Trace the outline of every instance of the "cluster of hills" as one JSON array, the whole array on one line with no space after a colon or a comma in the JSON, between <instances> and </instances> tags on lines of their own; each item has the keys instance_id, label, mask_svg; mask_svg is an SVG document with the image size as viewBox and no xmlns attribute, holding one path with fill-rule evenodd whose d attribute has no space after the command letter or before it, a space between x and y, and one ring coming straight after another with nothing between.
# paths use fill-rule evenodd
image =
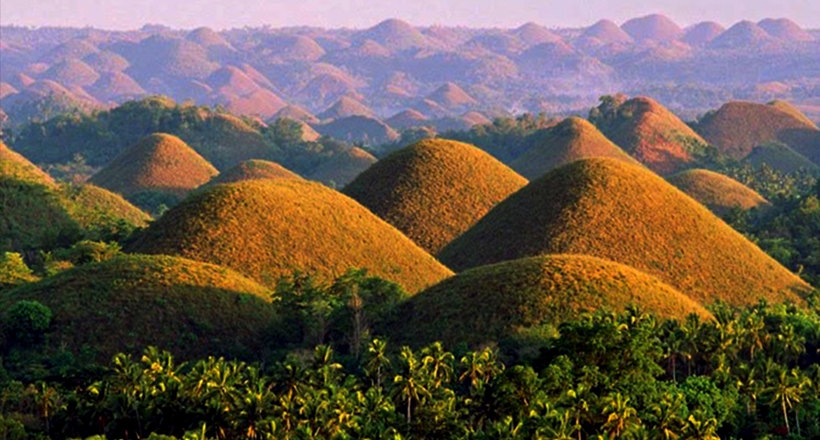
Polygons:
<instances>
[{"instance_id":1,"label":"cluster of hills","mask_svg":"<svg viewBox=\"0 0 820 440\"><path fill-rule=\"evenodd\" d=\"M742 161L758 154L765 145L769 156L785 160L797 156L818 167L818 129L809 118L788 103L728 102L690 127L652 98L617 96L605 98L585 119L573 116L534 131L522 152L503 161L471 144L439 138L419 140L377 160L357 147L332 156L308 177L235 145L246 157L231 157L231 149L190 145L176 135L150 132L101 163L101 168L82 186L59 183L21 155L0 144L0 196L5 211L0 228L0 249L30 256L37 250L57 249L126 224L130 229L112 237L122 244L124 255L59 271L41 279L17 279L18 286L0 291L0 305L36 300L52 309L55 323L45 341L51 351L63 346L75 351L101 340L97 358L148 344L160 344L186 357L212 353L245 353L256 350L281 317L272 306L285 279L295 272L312 274L319 282L330 283L353 267L401 286L411 297L399 305L386 333L395 339L419 345L433 340L479 344L519 336L599 308L619 310L634 304L663 317L683 318L692 313L712 320L705 307L719 301L741 307L759 302L805 304L812 287L718 217L730 211L767 210L771 202L727 175L697 168L711 149ZM169 201L169 209L152 220L137 207L147 196ZM338 190L317 182L320 171L346 178ZM205 156L215 151L226 160L218 170ZM164 330L134 333L121 322L139 327Z\"/></svg>"},{"instance_id":2,"label":"cluster of hills","mask_svg":"<svg viewBox=\"0 0 820 440\"><path fill-rule=\"evenodd\" d=\"M745 21L727 27L710 21L684 27L657 13L617 24L605 19L584 28L552 29L531 22L514 29L475 29L459 27L418 27L392 18L367 29L265 28L177 30L155 25L128 32L96 29L3 27L0 48L4 68L0 73L0 107L8 124L15 124L47 111L66 108L97 109L143 96L161 94L202 105L223 106L227 111L268 121L284 116L308 125L312 136L325 135L354 143L375 144L397 141L400 131L425 125L439 132L464 129L500 115L525 112L569 113L590 107L599 96L621 90L633 95L651 95L683 116L692 117L731 99L765 101L777 98L791 100L813 119L820 117L820 102L817 97L820 38L817 31L805 30L788 19L766 19L756 23Z\"/></svg>"}]
</instances>

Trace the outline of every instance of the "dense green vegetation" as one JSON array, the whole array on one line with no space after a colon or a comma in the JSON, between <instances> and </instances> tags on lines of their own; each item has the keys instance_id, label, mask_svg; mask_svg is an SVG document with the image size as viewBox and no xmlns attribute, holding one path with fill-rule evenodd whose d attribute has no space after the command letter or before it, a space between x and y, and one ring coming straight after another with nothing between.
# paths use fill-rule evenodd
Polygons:
<instances>
[{"instance_id":1,"label":"dense green vegetation","mask_svg":"<svg viewBox=\"0 0 820 440\"><path fill-rule=\"evenodd\" d=\"M121 152L149 134L160 132L177 135L220 170L224 170L244 160L255 159L272 160L304 176L335 154L348 150L350 146L345 143L325 138L314 141L302 141L302 126L294 121L279 120L266 127L250 119L242 119L209 107L177 104L167 97L151 97L142 100L130 101L112 109L87 113L75 112L58 114L44 121L35 120L21 127L18 131L4 133L4 139L15 149L36 163L44 163L67 170L79 160L93 167L100 167L111 161Z\"/></svg>"},{"instance_id":2,"label":"dense green vegetation","mask_svg":"<svg viewBox=\"0 0 820 440\"><path fill-rule=\"evenodd\" d=\"M794 439L820 437L820 370L817 350L820 345L820 318L815 311L763 304L743 309L715 306L715 320L703 321L693 315L684 321L663 321L633 309L619 315L601 311L562 324L558 335L547 339L542 350L530 358L509 358L503 350L488 348L470 351L457 347L451 352L437 342L417 350L393 346L382 339L372 339L359 354L339 352L326 344L267 363L248 363L215 357L180 364L168 353L151 347L138 357L118 353L104 370L78 381L56 379L25 383L2 377L0 429L7 439L84 437L105 438L201 439L266 438L317 439L360 438L566 439L665 438L676 439L759 438L787 435ZM28 311L42 319L34 306Z\"/></svg>"}]
</instances>

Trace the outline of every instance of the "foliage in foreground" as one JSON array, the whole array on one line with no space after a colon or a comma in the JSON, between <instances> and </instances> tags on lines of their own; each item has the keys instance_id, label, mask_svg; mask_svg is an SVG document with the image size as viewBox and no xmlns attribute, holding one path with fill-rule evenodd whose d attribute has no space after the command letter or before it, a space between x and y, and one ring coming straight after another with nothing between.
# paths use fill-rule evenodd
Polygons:
<instances>
[{"instance_id":1,"label":"foliage in foreground","mask_svg":"<svg viewBox=\"0 0 820 440\"><path fill-rule=\"evenodd\" d=\"M536 358L505 363L501 352L492 348L451 352L436 343L415 351L405 347L394 353L385 341L374 338L360 356L338 356L330 346L317 346L312 353L295 351L281 361L267 365L212 358L178 365L168 353L149 347L139 359L116 354L105 373L80 386L68 387L55 383L26 384L5 380L0 397L0 430L8 438L58 438L100 435L110 438L252 438L418 438L513 439L659 438L674 439L757 438L774 435L789 435L793 438L816 438L820 433L820 368L817 364L820 341L820 319L816 313L786 306L767 307L763 304L740 310L717 305L714 321L702 321L693 316L684 321L661 321L632 309L619 316L601 311L564 324Z\"/></svg>"}]
</instances>

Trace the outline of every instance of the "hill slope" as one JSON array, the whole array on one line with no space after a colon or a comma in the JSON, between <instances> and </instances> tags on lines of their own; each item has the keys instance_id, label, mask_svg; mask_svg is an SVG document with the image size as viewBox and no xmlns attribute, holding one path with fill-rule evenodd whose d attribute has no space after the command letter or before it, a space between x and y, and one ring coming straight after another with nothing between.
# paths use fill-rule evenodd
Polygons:
<instances>
[{"instance_id":1,"label":"hill slope","mask_svg":"<svg viewBox=\"0 0 820 440\"><path fill-rule=\"evenodd\" d=\"M744 210L769 206L769 202L754 190L727 176L712 171L701 169L692 169L670 176L667 180L682 191L708 208L717 215L721 216L726 214L736 207Z\"/></svg>"},{"instance_id":2,"label":"hill slope","mask_svg":"<svg viewBox=\"0 0 820 440\"><path fill-rule=\"evenodd\" d=\"M346 194L360 202L374 213L403 232L420 246L434 254L454 238L468 229L496 204L525 185L527 181L488 154L469 144L441 139L427 139L402 149L379 161L361 174L342 191Z\"/></svg>"},{"instance_id":3,"label":"hill slope","mask_svg":"<svg viewBox=\"0 0 820 440\"><path fill-rule=\"evenodd\" d=\"M4 178L9 178L31 182L39 183L49 186L55 185L53 178L20 154L10 149L4 142L0 141L0 175Z\"/></svg>"},{"instance_id":4,"label":"hill slope","mask_svg":"<svg viewBox=\"0 0 820 440\"><path fill-rule=\"evenodd\" d=\"M655 276L703 304L721 300L731 304L751 304L764 297L773 302L788 300L800 301L798 293L810 287L699 204L648 170L611 159L596 158L577 161L555 170L530 184L498 205L473 227L452 242L439 253L441 260L456 270L540 254L574 253L592 255L625 264Z\"/></svg>"},{"instance_id":5,"label":"hill slope","mask_svg":"<svg viewBox=\"0 0 820 440\"><path fill-rule=\"evenodd\" d=\"M670 111L652 99L645 97L636 97L623 102L604 103L591 113L591 119L606 136L639 161L654 171L661 174L670 174L688 167L696 160L696 154L705 148L707 142Z\"/></svg>"},{"instance_id":6,"label":"hill slope","mask_svg":"<svg viewBox=\"0 0 820 440\"><path fill-rule=\"evenodd\" d=\"M718 147L720 151L736 159L741 159L748 155L755 147L774 141L786 143L798 152L813 160L820 157L820 130L807 118L792 107L776 101L769 105L750 102L735 101L724 104L716 112L706 115L697 125L698 132L708 141Z\"/></svg>"},{"instance_id":7,"label":"hill slope","mask_svg":"<svg viewBox=\"0 0 820 440\"><path fill-rule=\"evenodd\" d=\"M541 130L535 145L511 163L511 167L523 176L529 179L535 179L558 167L578 159L596 157L608 157L625 161L634 164L638 162L605 137L595 126L583 119L576 117L570 117L553 127Z\"/></svg>"},{"instance_id":8,"label":"hill slope","mask_svg":"<svg viewBox=\"0 0 820 440\"><path fill-rule=\"evenodd\" d=\"M93 360L107 363L116 352L140 353L145 346L154 345L184 359L190 359L210 355L246 355L261 348L261 332L272 323L272 308L268 307L269 293L264 287L230 270L214 265L168 256L133 256L118 257L101 263L94 263L71 269L36 283L25 285L0 294L0 311L21 300L35 300L49 307L53 314L53 320L44 342L44 353L66 349L77 355L91 351Z\"/></svg>"},{"instance_id":9,"label":"hill slope","mask_svg":"<svg viewBox=\"0 0 820 440\"><path fill-rule=\"evenodd\" d=\"M181 197L219 173L215 168L180 139L172 135L156 133L144 138L116 158L91 178L92 183L119 193L127 197L150 191L166 193Z\"/></svg>"},{"instance_id":10,"label":"hill slope","mask_svg":"<svg viewBox=\"0 0 820 440\"><path fill-rule=\"evenodd\" d=\"M291 179L250 181L208 188L191 196L165 214L140 235L126 249L131 252L176 255L227 266L269 285L274 285L281 276L290 274L295 269L311 272L324 279L339 275L351 267L367 268L373 274L399 283L412 293L449 276L451 272L398 231L349 198L318 183Z\"/></svg>"},{"instance_id":11,"label":"hill slope","mask_svg":"<svg viewBox=\"0 0 820 440\"><path fill-rule=\"evenodd\" d=\"M692 312L704 317L712 316L702 306L656 278L625 265L594 257L581 255L546 255L515 260L467 270L421 292L409 300L399 311L400 318L388 331L392 337L401 341L421 345L439 340L449 345L464 343L472 346L495 342L544 323L556 326L564 321L576 318L582 313L604 308L615 311L622 311L629 305L637 306L660 317L683 319Z\"/></svg>"},{"instance_id":12,"label":"hill slope","mask_svg":"<svg viewBox=\"0 0 820 440\"><path fill-rule=\"evenodd\" d=\"M286 179L302 179L299 175L274 162L263 160L252 159L238 164L232 168L226 171L221 173L208 182L208 185L217 184L233 183L250 180L283 178Z\"/></svg>"},{"instance_id":13,"label":"hill slope","mask_svg":"<svg viewBox=\"0 0 820 440\"><path fill-rule=\"evenodd\" d=\"M311 180L318 181L337 188L343 187L352 181L361 173L378 161L375 157L366 151L358 147L354 147L346 151L336 154L313 170L309 176Z\"/></svg>"}]
</instances>

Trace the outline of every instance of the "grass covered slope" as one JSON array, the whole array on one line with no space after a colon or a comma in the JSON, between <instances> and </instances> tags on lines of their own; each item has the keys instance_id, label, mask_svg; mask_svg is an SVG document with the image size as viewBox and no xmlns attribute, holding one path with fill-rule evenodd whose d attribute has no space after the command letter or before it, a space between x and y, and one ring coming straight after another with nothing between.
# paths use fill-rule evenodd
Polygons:
<instances>
[{"instance_id":1,"label":"grass covered slope","mask_svg":"<svg viewBox=\"0 0 820 440\"><path fill-rule=\"evenodd\" d=\"M217 184L232 183L250 180L265 179L275 179L279 178L290 179L302 179L299 175L274 162L263 160L252 159L240 163L228 170L219 174L211 180L208 184Z\"/></svg>"},{"instance_id":2,"label":"grass covered slope","mask_svg":"<svg viewBox=\"0 0 820 440\"><path fill-rule=\"evenodd\" d=\"M324 183L335 188L342 188L353 180L361 173L377 162L376 158L366 151L358 147L354 147L346 151L336 154L312 171L309 177L310 179Z\"/></svg>"},{"instance_id":3,"label":"grass covered slope","mask_svg":"<svg viewBox=\"0 0 820 440\"><path fill-rule=\"evenodd\" d=\"M495 205L525 185L528 181L485 152L469 144L441 139L427 139L395 152L375 164L361 174L342 191L397 228L428 252L435 253L454 238L467 230Z\"/></svg>"},{"instance_id":4,"label":"grass covered slope","mask_svg":"<svg viewBox=\"0 0 820 440\"><path fill-rule=\"evenodd\" d=\"M47 185L54 185L55 183L52 177L20 154L10 149L4 142L0 141L0 175L4 178L8 178Z\"/></svg>"},{"instance_id":5,"label":"grass covered slope","mask_svg":"<svg viewBox=\"0 0 820 440\"><path fill-rule=\"evenodd\" d=\"M281 276L290 274L296 269L317 274L320 278L329 279L351 267L366 268L372 274L401 284L410 292L416 292L452 274L448 269L402 234L353 200L319 183L289 179L250 181L226 185L217 185L194 194L169 211L138 236L126 249L131 252L176 255L231 267L272 287Z\"/></svg>"},{"instance_id":6,"label":"grass covered slope","mask_svg":"<svg viewBox=\"0 0 820 440\"><path fill-rule=\"evenodd\" d=\"M117 352L140 353L145 346L154 345L187 359L220 354L241 356L261 348L261 334L271 323L273 316L268 289L230 270L217 266L174 257L131 255L73 268L46 279L0 294L0 310L5 310L19 300L36 300L51 309L54 318L44 340L45 352L67 349L75 354L91 350L96 361L106 362Z\"/></svg>"},{"instance_id":7,"label":"grass covered slope","mask_svg":"<svg viewBox=\"0 0 820 440\"><path fill-rule=\"evenodd\" d=\"M788 300L800 301L800 294L810 287L698 203L650 171L612 159L596 158L577 161L560 168L533 182L498 205L473 227L452 242L439 253L441 260L455 271L528 256L566 253L591 255L629 265L656 277L703 304L721 300L731 304L751 304L763 296L773 303Z\"/></svg>"},{"instance_id":8,"label":"grass covered slope","mask_svg":"<svg viewBox=\"0 0 820 440\"><path fill-rule=\"evenodd\" d=\"M542 176L553 169L579 159L595 157L608 157L636 164L639 163L607 138L593 125L585 119L570 116L555 126L543 130L534 136L538 138L533 146L509 165L526 179L535 179Z\"/></svg>"},{"instance_id":9,"label":"grass covered slope","mask_svg":"<svg viewBox=\"0 0 820 440\"><path fill-rule=\"evenodd\" d=\"M128 197L147 192L160 192L182 197L191 190L208 181L219 172L195 151L176 136L160 133L156 133L145 137L120 155L91 178L90 182Z\"/></svg>"},{"instance_id":10,"label":"grass covered slope","mask_svg":"<svg viewBox=\"0 0 820 440\"><path fill-rule=\"evenodd\" d=\"M83 184L75 186L70 186L63 189L62 194L71 203L67 206L72 216L83 228L89 228L110 226L115 227L118 222L123 222L134 227L143 227L147 225L151 218L148 214L136 207L119 195L100 187L90 184Z\"/></svg>"},{"instance_id":11,"label":"grass covered slope","mask_svg":"<svg viewBox=\"0 0 820 440\"><path fill-rule=\"evenodd\" d=\"M765 165L785 173L791 173L800 169L817 170L819 166L804 156L783 143L777 142L772 142L754 148L751 153L743 159L743 163L748 163L755 167L760 167Z\"/></svg>"},{"instance_id":12,"label":"grass covered slope","mask_svg":"<svg viewBox=\"0 0 820 440\"><path fill-rule=\"evenodd\" d=\"M754 190L727 176L712 171L701 169L692 169L671 176L667 180L679 189L708 208L717 215L721 216L726 214L735 208L746 210L770 206L769 202Z\"/></svg>"},{"instance_id":13,"label":"grass covered slope","mask_svg":"<svg viewBox=\"0 0 820 440\"><path fill-rule=\"evenodd\" d=\"M820 158L820 132L813 123L791 106L785 107L783 103L764 104L749 102L736 101L724 104L716 111L705 115L696 127L700 134L723 153L737 159L745 158L754 148L774 141L783 142L810 159Z\"/></svg>"},{"instance_id":14,"label":"grass covered slope","mask_svg":"<svg viewBox=\"0 0 820 440\"><path fill-rule=\"evenodd\" d=\"M614 311L622 311L628 306L633 305L661 317L683 319L692 312L704 317L712 316L702 306L656 278L625 265L594 257L581 255L546 255L514 260L467 270L421 292L410 299L399 312L400 320L390 330L390 334L400 340L420 345L440 340L449 346L464 342L470 345L489 343L511 336L521 331L544 323L556 326L564 321L577 318L579 314L605 308Z\"/></svg>"},{"instance_id":15,"label":"grass covered slope","mask_svg":"<svg viewBox=\"0 0 820 440\"><path fill-rule=\"evenodd\" d=\"M608 103L604 103L590 113L590 118L606 136L622 148L633 157L659 174L671 174L689 167L697 160L696 156L706 148L706 141L673 113L652 99L645 97L637 97L621 102L616 99Z\"/></svg>"}]
</instances>

